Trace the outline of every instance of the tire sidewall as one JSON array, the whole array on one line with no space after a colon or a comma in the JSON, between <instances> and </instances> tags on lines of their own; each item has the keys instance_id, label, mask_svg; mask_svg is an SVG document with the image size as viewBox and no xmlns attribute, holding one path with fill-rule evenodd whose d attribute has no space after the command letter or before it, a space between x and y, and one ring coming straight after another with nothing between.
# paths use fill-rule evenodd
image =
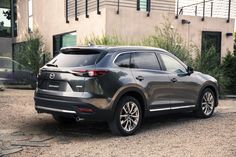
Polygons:
<instances>
[{"instance_id":1,"label":"tire sidewall","mask_svg":"<svg viewBox=\"0 0 236 157\"><path fill-rule=\"evenodd\" d=\"M216 97L214 93L210 88L205 88L207 89L204 89L200 96L198 100L197 111L199 116L204 118L208 118L212 116L214 112L216 104ZM203 96L204 96L206 92L210 92L214 98L214 104L213 109L211 113L212 114L206 115L202 109L202 102Z\"/></svg>"},{"instance_id":2,"label":"tire sidewall","mask_svg":"<svg viewBox=\"0 0 236 157\"><path fill-rule=\"evenodd\" d=\"M142 113L143 115L140 103L135 98L128 96L127 96L123 98L119 101L118 106L115 112L115 119L114 119L116 124L118 128L120 133L125 136L128 136L133 134L136 133L136 132L140 127L142 120ZM120 114L123 107L127 102L128 102L130 101L134 102L137 106L139 110L139 121L136 127L136 128L129 132L125 131L122 127L120 123Z\"/></svg>"}]
</instances>

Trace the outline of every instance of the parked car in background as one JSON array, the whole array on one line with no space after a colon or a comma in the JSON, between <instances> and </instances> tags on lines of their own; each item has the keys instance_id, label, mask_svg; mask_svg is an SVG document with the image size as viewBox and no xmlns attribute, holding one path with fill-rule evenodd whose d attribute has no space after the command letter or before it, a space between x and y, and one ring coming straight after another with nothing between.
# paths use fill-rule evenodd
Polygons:
<instances>
[{"instance_id":1,"label":"parked car in background","mask_svg":"<svg viewBox=\"0 0 236 157\"><path fill-rule=\"evenodd\" d=\"M0 91L4 91L5 87L2 80L0 78Z\"/></svg>"},{"instance_id":2,"label":"parked car in background","mask_svg":"<svg viewBox=\"0 0 236 157\"><path fill-rule=\"evenodd\" d=\"M150 117L159 113L166 113L180 111L188 111L196 113L199 117L208 118L212 116L215 108L218 104L218 90L217 80L211 76L194 71L192 68L187 66L176 57L170 53L162 49L142 47L76 47L72 48L66 48L62 49L60 54L43 67L40 70L38 77L38 86L35 92L35 108L40 113L47 113L52 114L55 119L60 122L67 122L84 119L98 121L107 121L112 132L121 135L130 135L135 133L139 128L143 118Z\"/></svg>"},{"instance_id":3,"label":"parked car in background","mask_svg":"<svg viewBox=\"0 0 236 157\"><path fill-rule=\"evenodd\" d=\"M0 80L6 85L31 85L32 89L36 87L36 80L37 80L36 76L33 72L29 70L25 67L16 61L15 61L8 57L0 57Z\"/></svg>"}]
</instances>

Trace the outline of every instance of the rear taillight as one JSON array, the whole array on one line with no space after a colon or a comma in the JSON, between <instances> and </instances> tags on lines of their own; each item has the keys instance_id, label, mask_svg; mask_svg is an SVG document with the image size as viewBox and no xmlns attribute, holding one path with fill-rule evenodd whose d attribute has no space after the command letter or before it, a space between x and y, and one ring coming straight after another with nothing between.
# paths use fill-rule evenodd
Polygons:
<instances>
[{"instance_id":1,"label":"rear taillight","mask_svg":"<svg viewBox=\"0 0 236 157\"><path fill-rule=\"evenodd\" d=\"M88 108L78 108L78 111L84 113L92 113L94 111L92 109Z\"/></svg>"},{"instance_id":2,"label":"rear taillight","mask_svg":"<svg viewBox=\"0 0 236 157\"><path fill-rule=\"evenodd\" d=\"M110 71L104 70L72 70L71 73L77 76L92 77L101 76L106 74Z\"/></svg>"}]
</instances>

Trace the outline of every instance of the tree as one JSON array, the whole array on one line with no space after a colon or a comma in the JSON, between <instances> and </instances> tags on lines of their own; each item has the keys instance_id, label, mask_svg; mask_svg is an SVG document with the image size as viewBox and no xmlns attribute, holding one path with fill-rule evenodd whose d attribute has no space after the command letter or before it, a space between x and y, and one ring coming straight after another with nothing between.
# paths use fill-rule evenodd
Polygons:
<instances>
[{"instance_id":1,"label":"tree","mask_svg":"<svg viewBox=\"0 0 236 157\"><path fill-rule=\"evenodd\" d=\"M27 68L32 71L36 74L38 73L40 66L41 68L44 64L44 57L47 62L49 59L49 54L46 50L44 42L42 37L38 31L36 31L25 35L25 42L24 42L17 47L15 54L15 58L19 63L23 65Z\"/></svg>"}]
</instances>

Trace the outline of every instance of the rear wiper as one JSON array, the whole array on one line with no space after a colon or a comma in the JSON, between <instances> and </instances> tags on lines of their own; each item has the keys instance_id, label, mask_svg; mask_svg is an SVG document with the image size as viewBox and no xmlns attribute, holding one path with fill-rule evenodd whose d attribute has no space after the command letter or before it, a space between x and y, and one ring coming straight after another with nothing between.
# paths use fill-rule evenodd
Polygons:
<instances>
[{"instance_id":1,"label":"rear wiper","mask_svg":"<svg viewBox=\"0 0 236 157\"><path fill-rule=\"evenodd\" d=\"M46 64L46 66L57 67L59 66L55 64L48 64L50 63Z\"/></svg>"}]
</instances>

